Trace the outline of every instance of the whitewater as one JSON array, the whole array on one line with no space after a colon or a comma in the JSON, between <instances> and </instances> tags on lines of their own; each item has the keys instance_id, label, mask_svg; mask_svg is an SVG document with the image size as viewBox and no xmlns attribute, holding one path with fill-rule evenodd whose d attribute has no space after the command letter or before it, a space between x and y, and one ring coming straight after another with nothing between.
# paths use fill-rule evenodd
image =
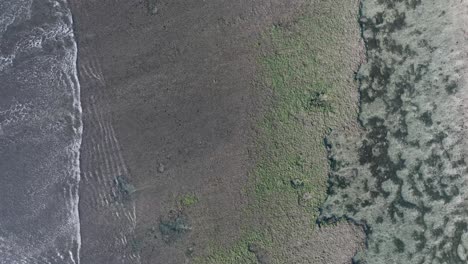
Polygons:
<instances>
[{"instance_id":1,"label":"whitewater","mask_svg":"<svg viewBox=\"0 0 468 264\"><path fill-rule=\"evenodd\" d=\"M78 190L80 181L80 152L82 133L82 114L80 100L80 87L77 75L77 46L73 29L73 20L67 1L2 0L0 4L0 263L11 264L21 263L78 264L81 244L78 204L79 200Z\"/></svg>"}]
</instances>

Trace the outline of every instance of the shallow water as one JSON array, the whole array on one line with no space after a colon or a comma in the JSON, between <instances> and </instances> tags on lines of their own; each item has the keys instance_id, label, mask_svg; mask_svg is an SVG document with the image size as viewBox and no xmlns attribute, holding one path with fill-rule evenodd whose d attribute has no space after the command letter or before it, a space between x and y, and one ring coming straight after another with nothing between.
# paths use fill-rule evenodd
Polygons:
<instances>
[{"instance_id":1,"label":"shallow water","mask_svg":"<svg viewBox=\"0 0 468 264\"><path fill-rule=\"evenodd\" d=\"M0 2L0 195L0 263L79 263L80 237L80 228L78 210L78 186L80 177L79 158L82 131L80 98L76 67L77 49L73 34L71 13L65 1L4 0Z\"/></svg>"},{"instance_id":2,"label":"shallow water","mask_svg":"<svg viewBox=\"0 0 468 264\"><path fill-rule=\"evenodd\" d=\"M354 260L359 263L466 263L468 256L468 223L466 145L465 121L466 86L462 78L466 68L465 34L456 17L466 13L466 4L453 1L399 1L363 0L362 5L362 19L363 35L367 48L368 60L359 71L361 102L360 121L364 129L360 135L349 136L336 131L329 137L332 169L330 195L323 209L322 217L348 217L368 227L368 250L357 255Z\"/></svg>"}]
</instances>

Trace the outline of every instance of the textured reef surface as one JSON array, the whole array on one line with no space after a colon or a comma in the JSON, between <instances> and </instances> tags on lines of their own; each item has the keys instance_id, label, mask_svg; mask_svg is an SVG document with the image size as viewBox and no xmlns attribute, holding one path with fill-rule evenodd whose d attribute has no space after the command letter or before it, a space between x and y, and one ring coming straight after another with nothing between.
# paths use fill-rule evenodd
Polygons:
<instances>
[{"instance_id":1,"label":"textured reef surface","mask_svg":"<svg viewBox=\"0 0 468 264\"><path fill-rule=\"evenodd\" d=\"M468 259L468 228L467 181L465 114L466 96L464 78L466 55L463 44L467 42L461 19L467 12L467 4L459 1L383 0L363 0L360 20L364 40L366 44L368 61L362 66L357 76L361 83L360 92L361 107L359 120L362 126L361 132L350 135L338 130L333 131L327 140L331 168L329 196L321 211L323 219L347 217L367 226L368 249L355 256L355 263L465 263Z\"/></svg>"}]
</instances>

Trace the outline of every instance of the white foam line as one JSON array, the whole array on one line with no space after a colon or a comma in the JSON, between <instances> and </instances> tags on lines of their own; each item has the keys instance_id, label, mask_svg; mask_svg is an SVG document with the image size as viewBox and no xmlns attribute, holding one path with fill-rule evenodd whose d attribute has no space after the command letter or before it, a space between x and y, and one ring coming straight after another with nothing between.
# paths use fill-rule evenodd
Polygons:
<instances>
[{"instance_id":1,"label":"white foam line","mask_svg":"<svg viewBox=\"0 0 468 264\"><path fill-rule=\"evenodd\" d=\"M73 39L73 54L74 66L71 70L72 74L72 81L76 84L72 87L74 88L73 105L74 109L76 112L76 116L75 123L76 121L75 131L77 136L74 145L75 150L77 154L74 158L75 158L74 164L76 164L76 169L75 173L76 181L76 188L74 193L74 197L75 202L73 208L73 214L75 217L76 239L77 246L76 253L76 264L80 264L81 238L81 225L79 211L79 189L81 168L80 167L80 153L82 141L83 126L82 119L82 110L81 101L80 86L77 69L78 65L78 49L73 29L72 27L70 34ZM70 10L70 19L72 24L74 23L73 18Z\"/></svg>"}]
</instances>

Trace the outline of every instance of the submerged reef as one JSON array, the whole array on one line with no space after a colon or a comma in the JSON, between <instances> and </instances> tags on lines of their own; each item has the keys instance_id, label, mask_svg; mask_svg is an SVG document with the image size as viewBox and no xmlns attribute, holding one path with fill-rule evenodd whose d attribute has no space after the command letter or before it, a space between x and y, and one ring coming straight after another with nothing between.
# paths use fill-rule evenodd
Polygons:
<instances>
[{"instance_id":1,"label":"submerged reef","mask_svg":"<svg viewBox=\"0 0 468 264\"><path fill-rule=\"evenodd\" d=\"M362 66L357 75L360 82L360 114L359 119L363 131L352 136L335 129L327 139L331 166L329 196L322 209L321 219L347 217L367 226L368 250L355 256L355 263L466 263L468 259L468 238L467 173L464 122L464 98L462 73L465 68L461 26L456 21L456 17L466 13L466 5L454 1L386 0L362 0L360 21L364 40L366 44L368 61Z\"/></svg>"}]
</instances>

